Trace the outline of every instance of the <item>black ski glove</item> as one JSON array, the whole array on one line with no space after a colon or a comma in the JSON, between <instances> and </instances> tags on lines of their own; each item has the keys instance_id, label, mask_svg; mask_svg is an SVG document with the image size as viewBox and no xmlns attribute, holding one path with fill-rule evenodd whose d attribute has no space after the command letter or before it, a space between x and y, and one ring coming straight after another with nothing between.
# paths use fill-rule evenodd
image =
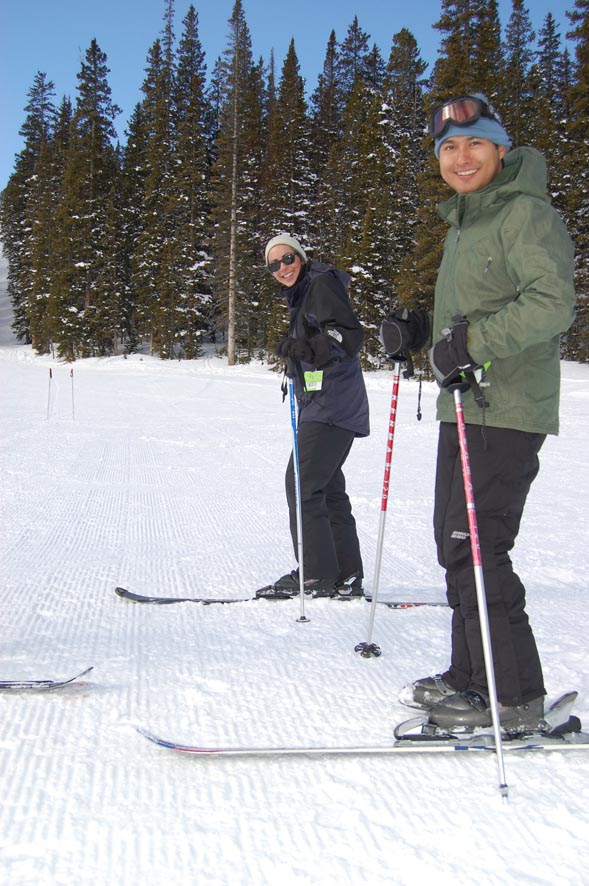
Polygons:
<instances>
[{"instance_id":1,"label":"black ski glove","mask_svg":"<svg viewBox=\"0 0 589 886\"><path fill-rule=\"evenodd\" d=\"M276 354L286 360L297 361L309 361L312 357L312 352L307 343L303 340L287 337L280 342L276 348Z\"/></svg>"},{"instance_id":2,"label":"black ski glove","mask_svg":"<svg viewBox=\"0 0 589 886\"><path fill-rule=\"evenodd\" d=\"M332 358L332 351L329 336L323 333L319 333L309 340L288 337L282 340L278 345L276 349L276 354L286 360L312 363L316 368L320 368L326 365Z\"/></svg>"},{"instance_id":3,"label":"black ski glove","mask_svg":"<svg viewBox=\"0 0 589 886\"><path fill-rule=\"evenodd\" d=\"M449 329L441 331L445 337L434 345L428 352L428 358L435 377L442 388L446 388L454 383L459 382L463 373L474 371L481 367L470 356L467 349L467 337L468 321L464 316Z\"/></svg>"},{"instance_id":4,"label":"black ski glove","mask_svg":"<svg viewBox=\"0 0 589 886\"><path fill-rule=\"evenodd\" d=\"M407 361L410 353L414 353L422 349L429 339L430 331L430 324L427 312L420 308L408 310L404 307L401 311L397 311L385 318L380 327L380 338L388 358L401 362Z\"/></svg>"}]
</instances>

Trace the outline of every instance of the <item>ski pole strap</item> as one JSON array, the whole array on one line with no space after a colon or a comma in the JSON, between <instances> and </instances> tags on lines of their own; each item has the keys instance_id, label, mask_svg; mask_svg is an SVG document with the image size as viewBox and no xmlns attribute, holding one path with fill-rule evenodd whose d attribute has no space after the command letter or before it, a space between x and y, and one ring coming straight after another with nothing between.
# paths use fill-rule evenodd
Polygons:
<instances>
[{"instance_id":1,"label":"ski pole strap","mask_svg":"<svg viewBox=\"0 0 589 886\"><path fill-rule=\"evenodd\" d=\"M405 357L405 362L406 366L403 372L403 376L405 379L409 379L413 377L415 373L414 372L414 366L411 355L408 351Z\"/></svg>"},{"instance_id":2,"label":"ski pole strap","mask_svg":"<svg viewBox=\"0 0 589 886\"><path fill-rule=\"evenodd\" d=\"M281 386L282 398L283 403L288 394L288 379L297 377L302 391L306 391L307 389L304 374L300 362L288 359L284 366L283 375Z\"/></svg>"},{"instance_id":3,"label":"ski pole strap","mask_svg":"<svg viewBox=\"0 0 589 886\"><path fill-rule=\"evenodd\" d=\"M417 420L420 421L422 417L421 405L422 385L422 371L415 372L413 360L410 353L408 351L407 354L403 356L405 363L405 368L402 373L404 378L408 380L412 378L417 374L419 375L418 395L417 404Z\"/></svg>"},{"instance_id":4,"label":"ski pole strap","mask_svg":"<svg viewBox=\"0 0 589 886\"><path fill-rule=\"evenodd\" d=\"M474 398L480 408L485 409L490 405L485 398L478 381L473 371L462 371L459 376L456 376L456 380L449 384L446 389L451 393L457 390L465 394L468 390L472 390Z\"/></svg>"},{"instance_id":5,"label":"ski pole strap","mask_svg":"<svg viewBox=\"0 0 589 886\"><path fill-rule=\"evenodd\" d=\"M283 370L283 375L281 384L282 402L284 402L288 393L287 370L286 364Z\"/></svg>"},{"instance_id":6,"label":"ski pole strap","mask_svg":"<svg viewBox=\"0 0 589 886\"><path fill-rule=\"evenodd\" d=\"M486 426L486 409L490 405L485 398L473 371L462 372L459 379L446 388L452 394L456 391L460 391L461 395L472 389L476 403L483 409L481 431L485 450L487 449Z\"/></svg>"},{"instance_id":7,"label":"ski pole strap","mask_svg":"<svg viewBox=\"0 0 589 886\"><path fill-rule=\"evenodd\" d=\"M469 371L463 374L468 384L468 387L472 390L475 401L479 407L484 410L489 407L489 403L485 398L479 383L473 371Z\"/></svg>"}]
</instances>

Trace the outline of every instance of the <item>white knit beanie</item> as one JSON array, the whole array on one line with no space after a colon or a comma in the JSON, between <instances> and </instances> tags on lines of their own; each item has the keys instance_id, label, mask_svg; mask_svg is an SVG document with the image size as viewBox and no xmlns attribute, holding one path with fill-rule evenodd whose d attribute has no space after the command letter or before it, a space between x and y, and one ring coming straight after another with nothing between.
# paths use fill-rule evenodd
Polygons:
<instances>
[{"instance_id":1,"label":"white knit beanie","mask_svg":"<svg viewBox=\"0 0 589 886\"><path fill-rule=\"evenodd\" d=\"M298 240L286 234L280 234L271 239L266 246L265 251L265 260L268 264L268 254L273 247L277 245L283 245L288 247L298 254L302 258L303 262L306 262L307 258L304 250Z\"/></svg>"}]
</instances>

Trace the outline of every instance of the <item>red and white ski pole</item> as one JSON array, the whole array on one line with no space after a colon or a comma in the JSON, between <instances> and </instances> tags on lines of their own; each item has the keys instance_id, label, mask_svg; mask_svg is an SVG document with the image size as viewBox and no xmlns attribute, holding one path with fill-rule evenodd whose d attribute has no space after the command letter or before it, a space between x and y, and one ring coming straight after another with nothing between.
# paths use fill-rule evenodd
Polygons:
<instances>
[{"instance_id":1,"label":"red and white ski pole","mask_svg":"<svg viewBox=\"0 0 589 886\"><path fill-rule=\"evenodd\" d=\"M378 657L381 653L380 647L372 642L372 637L379 585L389 491L391 466L395 429L401 366L400 362L396 362L394 372L385 460L379 528L377 542L375 573L373 582L371 608L370 613L367 640L356 645L355 651L360 652L363 657Z\"/></svg>"},{"instance_id":2,"label":"red and white ski pole","mask_svg":"<svg viewBox=\"0 0 589 886\"><path fill-rule=\"evenodd\" d=\"M453 393L454 399L468 522L480 625L494 736L499 780L499 789L503 798L507 801L508 793L505 770L499 712L487 607L485 587L477 520L468 449L462 399L462 393L469 390L469 384L465 382L448 386L448 390Z\"/></svg>"}]
</instances>

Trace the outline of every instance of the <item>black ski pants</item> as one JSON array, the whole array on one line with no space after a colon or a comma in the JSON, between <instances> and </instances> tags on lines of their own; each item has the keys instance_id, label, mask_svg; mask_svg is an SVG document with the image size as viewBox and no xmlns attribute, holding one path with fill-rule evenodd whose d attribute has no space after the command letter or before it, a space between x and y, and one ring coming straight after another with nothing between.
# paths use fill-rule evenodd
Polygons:
<instances>
[{"instance_id":1,"label":"black ski pants","mask_svg":"<svg viewBox=\"0 0 589 886\"><path fill-rule=\"evenodd\" d=\"M342 469L350 451L355 436L352 431L319 422L300 422L297 431L301 501L304 571L305 580L322 578L345 579L354 574L363 577L363 568L355 523ZM295 493L293 457L292 453L286 471L285 482L290 520L290 528L295 556L298 560L297 511Z\"/></svg>"},{"instance_id":2,"label":"black ski pants","mask_svg":"<svg viewBox=\"0 0 589 886\"><path fill-rule=\"evenodd\" d=\"M509 554L517 536L527 495L539 468L538 455L546 435L527 433L516 430L466 425L466 433L481 552L498 700L504 705L511 706L522 704L545 694L542 669L535 641L525 609L525 588L513 568ZM434 530L439 562L446 571L447 599L452 610L451 665L443 677L458 691L473 689L484 693L488 692L479 619L457 428L453 423L440 423L435 490Z\"/></svg>"}]
</instances>

